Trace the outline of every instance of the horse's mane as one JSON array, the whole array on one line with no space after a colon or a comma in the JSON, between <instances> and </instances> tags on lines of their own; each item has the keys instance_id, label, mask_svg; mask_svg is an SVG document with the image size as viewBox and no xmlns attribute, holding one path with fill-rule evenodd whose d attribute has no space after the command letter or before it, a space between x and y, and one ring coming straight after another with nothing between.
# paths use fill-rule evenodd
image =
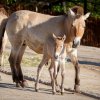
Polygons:
<instances>
[{"instance_id":1,"label":"horse's mane","mask_svg":"<svg viewBox=\"0 0 100 100\"><path fill-rule=\"evenodd\" d=\"M83 7L79 6L75 6L70 9L76 14L80 15L84 15L84 11Z\"/></svg>"}]
</instances>

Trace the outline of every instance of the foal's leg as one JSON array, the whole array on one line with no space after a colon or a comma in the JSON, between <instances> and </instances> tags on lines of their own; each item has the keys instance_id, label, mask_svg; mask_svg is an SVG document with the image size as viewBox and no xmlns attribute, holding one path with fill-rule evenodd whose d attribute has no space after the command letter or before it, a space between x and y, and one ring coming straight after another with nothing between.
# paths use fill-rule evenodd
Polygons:
<instances>
[{"instance_id":1,"label":"foal's leg","mask_svg":"<svg viewBox=\"0 0 100 100\"><path fill-rule=\"evenodd\" d=\"M43 56L43 58L38 67L37 72L37 77L35 85L35 91L37 92L39 88L38 86L39 80L39 78L41 74L43 67L43 65L47 63L48 62L48 58L45 56Z\"/></svg>"},{"instance_id":2,"label":"foal's leg","mask_svg":"<svg viewBox=\"0 0 100 100\"><path fill-rule=\"evenodd\" d=\"M59 66L60 68L59 64L57 69L56 67L57 72L54 79L54 67L55 66L53 61L52 60L49 68L49 72L51 79L51 87L52 85L53 94L55 94L57 90L58 93L60 90L60 88L57 82L57 78L59 70ZM55 85L56 88L57 89L55 89L53 85ZM54 83L55 81L55 84Z\"/></svg>"},{"instance_id":3,"label":"foal's leg","mask_svg":"<svg viewBox=\"0 0 100 100\"><path fill-rule=\"evenodd\" d=\"M51 60L51 63L49 69L48 68L51 80L51 86L53 86L53 76L54 68L54 64ZM53 87L52 88L53 90Z\"/></svg>"},{"instance_id":4,"label":"foal's leg","mask_svg":"<svg viewBox=\"0 0 100 100\"><path fill-rule=\"evenodd\" d=\"M57 61L50 60L53 62L54 62L53 69L54 67L53 77L52 84L53 94L57 93L56 92L56 82L57 74L57 70L59 62Z\"/></svg>"},{"instance_id":5,"label":"foal's leg","mask_svg":"<svg viewBox=\"0 0 100 100\"><path fill-rule=\"evenodd\" d=\"M25 83L25 81L23 78L23 75L21 67L21 64L20 66L22 59L23 55L26 48L26 45L24 44L23 43L19 50L16 62L16 66L18 74L19 82L20 80L20 84L23 88L26 84Z\"/></svg>"},{"instance_id":6,"label":"foal's leg","mask_svg":"<svg viewBox=\"0 0 100 100\"><path fill-rule=\"evenodd\" d=\"M61 60L63 61L60 61L61 73L62 80L61 83L61 93L63 96L64 91L64 87L65 75L65 59Z\"/></svg>"},{"instance_id":7,"label":"foal's leg","mask_svg":"<svg viewBox=\"0 0 100 100\"><path fill-rule=\"evenodd\" d=\"M80 87L80 80L79 76L80 72L80 68L78 62L77 53L77 49L74 50L68 54L70 57L73 64L75 68L75 85L74 86L75 92L80 92L79 85Z\"/></svg>"},{"instance_id":8,"label":"foal's leg","mask_svg":"<svg viewBox=\"0 0 100 100\"><path fill-rule=\"evenodd\" d=\"M60 92L60 87L57 81L58 74L60 69L60 63L57 68L57 73L55 79L56 88L56 92Z\"/></svg>"}]
</instances>

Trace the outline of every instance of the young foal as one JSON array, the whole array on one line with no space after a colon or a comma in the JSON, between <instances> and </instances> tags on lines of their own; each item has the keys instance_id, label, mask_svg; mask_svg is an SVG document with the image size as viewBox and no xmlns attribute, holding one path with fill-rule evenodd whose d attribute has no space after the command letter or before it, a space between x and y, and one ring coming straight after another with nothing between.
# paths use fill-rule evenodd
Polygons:
<instances>
[{"instance_id":1,"label":"young foal","mask_svg":"<svg viewBox=\"0 0 100 100\"><path fill-rule=\"evenodd\" d=\"M43 51L43 56L42 60L39 65L38 67L37 74L37 78L35 86L35 90L38 91L38 87L39 77L41 73L41 71L43 67L43 65L47 63L49 59L51 59L51 63L49 68L50 78L51 76L51 80L53 92L54 95L56 92L56 86L58 86L57 82L56 78L57 80L57 76L59 69L60 66L61 68L61 74L62 78L61 89L61 93L65 92L64 91L64 87L63 84L64 86L64 81L65 67L65 63L66 51L64 47L65 34L63 37L58 36L60 37L56 37L53 33L53 36L48 38L47 39L44 46Z\"/></svg>"}]
</instances>

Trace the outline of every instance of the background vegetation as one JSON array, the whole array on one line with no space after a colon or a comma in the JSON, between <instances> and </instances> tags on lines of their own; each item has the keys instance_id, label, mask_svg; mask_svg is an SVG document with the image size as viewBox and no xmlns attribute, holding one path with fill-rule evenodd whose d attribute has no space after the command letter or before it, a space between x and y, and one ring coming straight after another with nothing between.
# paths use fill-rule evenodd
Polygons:
<instances>
[{"instance_id":1,"label":"background vegetation","mask_svg":"<svg viewBox=\"0 0 100 100\"><path fill-rule=\"evenodd\" d=\"M23 9L27 9L39 12L41 12L53 14L61 14L65 12L66 12L66 10L70 7L77 5L80 5L84 7L84 12L87 13L85 12L90 11L92 15L92 16L97 17L99 17L100 19L100 0L0 0L0 4L3 4L6 8L7 10L7 8L13 11L14 10Z\"/></svg>"},{"instance_id":2,"label":"background vegetation","mask_svg":"<svg viewBox=\"0 0 100 100\"><path fill-rule=\"evenodd\" d=\"M84 13L91 12L91 18L90 16L86 22L86 30L84 36L82 40L82 44L85 45L100 47L100 0L0 0L0 10L2 10L5 14L9 15L15 11L24 9L38 12L47 14L56 15L60 15L66 13L69 7L71 8L72 7L77 5L83 7L84 9Z\"/></svg>"}]
</instances>

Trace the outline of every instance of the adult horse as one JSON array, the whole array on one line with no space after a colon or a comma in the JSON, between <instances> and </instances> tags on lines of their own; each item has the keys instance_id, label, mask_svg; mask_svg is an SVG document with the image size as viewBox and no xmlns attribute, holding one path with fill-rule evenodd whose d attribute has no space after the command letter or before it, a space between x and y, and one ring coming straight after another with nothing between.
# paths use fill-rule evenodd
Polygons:
<instances>
[{"instance_id":1,"label":"adult horse","mask_svg":"<svg viewBox=\"0 0 100 100\"><path fill-rule=\"evenodd\" d=\"M9 59L11 69L12 73L13 80L18 86L18 84L22 86L22 87L24 86L24 82L23 75L21 68L21 63L22 57L24 53L26 46L27 46L34 51L41 54L43 53L43 47L46 41L46 38L52 35L53 32L54 34L55 32L56 36L63 35L59 33L62 33L66 35L65 45L67 49L67 52L71 59L75 67L75 83L74 88L76 92L78 92L80 83L79 74L80 69L78 65L77 52L77 48L80 44L80 41L84 33L85 25L85 20L89 17L90 13L88 13L85 15L78 15L74 13L71 9L69 9L68 14L60 16L54 16L46 15L38 13L25 10L18 11L12 14L9 18L6 26L6 30L8 37L9 40L11 44L11 53Z\"/></svg>"},{"instance_id":2,"label":"adult horse","mask_svg":"<svg viewBox=\"0 0 100 100\"><path fill-rule=\"evenodd\" d=\"M0 13L0 66L3 66L4 64L4 51L6 44L7 39L7 35L5 34L3 34L5 30L5 28L7 21L8 18L7 15L6 15L1 12Z\"/></svg>"}]
</instances>

